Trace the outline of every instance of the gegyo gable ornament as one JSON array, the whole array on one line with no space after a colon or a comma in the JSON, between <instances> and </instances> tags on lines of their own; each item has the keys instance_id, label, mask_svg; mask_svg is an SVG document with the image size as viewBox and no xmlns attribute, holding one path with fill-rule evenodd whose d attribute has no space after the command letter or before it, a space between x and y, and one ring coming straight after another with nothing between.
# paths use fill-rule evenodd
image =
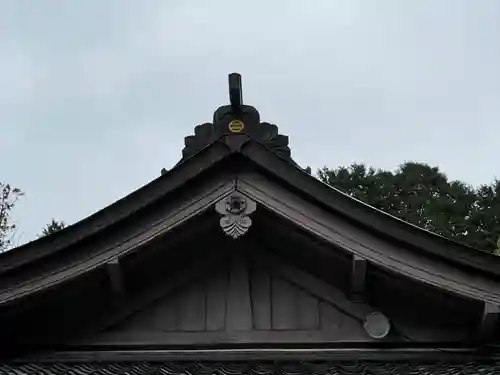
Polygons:
<instances>
[{"instance_id":1,"label":"gegyo gable ornament","mask_svg":"<svg viewBox=\"0 0 500 375\"><path fill-rule=\"evenodd\" d=\"M253 220L248 216L256 210L256 202L252 200L240 193L235 192L215 203L215 211L224 216L220 220L220 226L226 234L234 239L238 238L247 232L251 225Z\"/></svg>"}]
</instances>

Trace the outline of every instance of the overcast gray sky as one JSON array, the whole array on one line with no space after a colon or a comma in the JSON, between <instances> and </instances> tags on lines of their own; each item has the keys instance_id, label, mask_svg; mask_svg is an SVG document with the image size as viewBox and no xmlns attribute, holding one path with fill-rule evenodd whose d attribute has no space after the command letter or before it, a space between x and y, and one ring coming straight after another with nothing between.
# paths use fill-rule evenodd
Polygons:
<instances>
[{"instance_id":1,"label":"overcast gray sky","mask_svg":"<svg viewBox=\"0 0 500 375\"><path fill-rule=\"evenodd\" d=\"M500 0L312 0L308 1L152 0L17 0L0 2L0 179L26 191L15 211L19 244L31 240L52 217L72 224L158 177L163 166L169 168L179 160L184 138L201 122L211 121L214 109L228 102L227 74L236 70L243 75L244 101L259 108L262 120L278 124L281 133L289 135L293 156L299 164L316 168L362 162L381 168L392 169L407 159L439 165L450 177L473 184L490 183L500 172Z\"/></svg>"}]
</instances>

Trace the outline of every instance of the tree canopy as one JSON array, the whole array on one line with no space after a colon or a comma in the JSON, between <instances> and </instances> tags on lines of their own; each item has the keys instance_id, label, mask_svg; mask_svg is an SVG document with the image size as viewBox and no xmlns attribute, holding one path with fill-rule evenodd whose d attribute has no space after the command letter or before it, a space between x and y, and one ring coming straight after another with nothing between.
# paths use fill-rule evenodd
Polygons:
<instances>
[{"instance_id":1,"label":"tree canopy","mask_svg":"<svg viewBox=\"0 0 500 375\"><path fill-rule=\"evenodd\" d=\"M12 219L12 212L17 202L24 194L20 189L13 187L9 184L0 182L0 253L8 250L12 247L16 245L13 240L17 229L17 224ZM64 228L66 223L52 219L52 221L43 228L42 233L38 236L41 237L50 234Z\"/></svg>"},{"instance_id":2,"label":"tree canopy","mask_svg":"<svg viewBox=\"0 0 500 375\"><path fill-rule=\"evenodd\" d=\"M66 226L64 222L62 221L58 221L54 219L52 219L52 221L46 225L43 229L41 233L38 237L43 237L49 235L58 231L62 229Z\"/></svg>"},{"instance_id":3,"label":"tree canopy","mask_svg":"<svg viewBox=\"0 0 500 375\"><path fill-rule=\"evenodd\" d=\"M13 239L17 225L12 220L11 213L17 201L23 194L21 190L17 188L15 188L8 184L0 182L0 252L3 252L12 246Z\"/></svg>"},{"instance_id":4,"label":"tree canopy","mask_svg":"<svg viewBox=\"0 0 500 375\"><path fill-rule=\"evenodd\" d=\"M462 182L450 180L438 167L432 167L424 163L406 162L394 172L368 167L363 164L353 164L348 167L339 167L335 169L324 168L318 171L318 177L324 182L368 204L417 226L483 250L493 252L497 247L497 241L500 236L500 181L496 180L492 183L475 188Z\"/></svg>"}]
</instances>

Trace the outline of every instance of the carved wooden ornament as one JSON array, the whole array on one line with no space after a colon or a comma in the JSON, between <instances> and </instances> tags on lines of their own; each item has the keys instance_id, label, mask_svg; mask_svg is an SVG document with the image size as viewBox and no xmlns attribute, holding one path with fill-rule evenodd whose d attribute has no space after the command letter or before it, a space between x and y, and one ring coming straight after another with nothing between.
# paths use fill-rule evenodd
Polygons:
<instances>
[{"instance_id":1,"label":"carved wooden ornament","mask_svg":"<svg viewBox=\"0 0 500 375\"><path fill-rule=\"evenodd\" d=\"M256 210L256 202L239 193L235 192L216 203L215 208L216 211L223 216L220 220L221 227L226 234L235 239L241 236L247 232L251 225L253 220L248 216Z\"/></svg>"}]
</instances>

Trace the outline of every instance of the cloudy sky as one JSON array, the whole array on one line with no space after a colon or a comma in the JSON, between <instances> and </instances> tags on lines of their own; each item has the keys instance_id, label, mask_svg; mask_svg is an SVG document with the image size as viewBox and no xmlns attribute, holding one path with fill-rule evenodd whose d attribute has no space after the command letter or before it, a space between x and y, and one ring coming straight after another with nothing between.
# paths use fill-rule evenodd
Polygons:
<instances>
[{"instance_id":1,"label":"cloudy sky","mask_svg":"<svg viewBox=\"0 0 500 375\"><path fill-rule=\"evenodd\" d=\"M54 217L72 224L159 176L161 168L170 167L179 160L183 142L197 124L211 120L214 109L227 103L227 74L236 70L243 75L244 102L258 107L263 121L274 122L290 139L293 155L299 164L315 168L362 162L381 168L391 169L408 159L439 165L450 177L478 185L500 176L500 1L496 0L314 0L308 1L140 0L5 0L0 2L0 179L26 191L13 214L19 225L18 244L34 239L44 225Z\"/></svg>"}]
</instances>

